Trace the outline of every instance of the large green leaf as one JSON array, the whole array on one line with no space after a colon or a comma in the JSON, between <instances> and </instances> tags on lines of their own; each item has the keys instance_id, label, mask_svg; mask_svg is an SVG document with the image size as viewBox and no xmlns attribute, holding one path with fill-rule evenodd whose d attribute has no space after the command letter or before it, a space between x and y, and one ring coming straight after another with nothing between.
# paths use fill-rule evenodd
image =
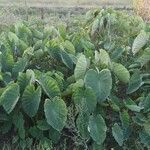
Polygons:
<instances>
[{"instance_id":1,"label":"large green leaf","mask_svg":"<svg viewBox=\"0 0 150 150\"><path fill-rule=\"evenodd\" d=\"M22 94L26 87L30 82L31 78L29 75L28 77L26 73L20 73L18 77L18 83L20 87L20 93Z\"/></svg>"},{"instance_id":2,"label":"large green leaf","mask_svg":"<svg viewBox=\"0 0 150 150\"><path fill-rule=\"evenodd\" d=\"M37 128L43 131L49 130L51 127L47 122L46 120L38 120L37 124Z\"/></svg>"},{"instance_id":3,"label":"large green leaf","mask_svg":"<svg viewBox=\"0 0 150 150\"><path fill-rule=\"evenodd\" d=\"M91 20L93 17L94 19L94 15L93 10L89 10L89 12L88 10L85 16L86 21L87 19L87 22Z\"/></svg>"},{"instance_id":4,"label":"large green leaf","mask_svg":"<svg viewBox=\"0 0 150 150\"><path fill-rule=\"evenodd\" d=\"M24 40L19 39L19 51L20 49L19 54L20 52L22 56L23 53L25 49L26 50L28 47L28 46Z\"/></svg>"},{"instance_id":5,"label":"large green leaf","mask_svg":"<svg viewBox=\"0 0 150 150\"><path fill-rule=\"evenodd\" d=\"M133 101L134 100L128 99L126 100L125 101L125 105L128 109L132 111L139 112L143 109L145 108L142 106L135 105L137 104Z\"/></svg>"},{"instance_id":6,"label":"large green leaf","mask_svg":"<svg viewBox=\"0 0 150 150\"><path fill-rule=\"evenodd\" d=\"M127 94L130 94L134 92L140 88L143 84L142 80L142 76L140 75L140 71L135 71L133 75L131 76L128 87L127 92Z\"/></svg>"},{"instance_id":7,"label":"large green leaf","mask_svg":"<svg viewBox=\"0 0 150 150\"><path fill-rule=\"evenodd\" d=\"M49 98L53 98L53 97L61 95L60 94L60 90L56 81L57 80L55 80L51 77L47 75L42 75L41 80L40 78L40 83L43 89Z\"/></svg>"},{"instance_id":8,"label":"large green leaf","mask_svg":"<svg viewBox=\"0 0 150 150\"><path fill-rule=\"evenodd\" d=\"M4 72L6 73L1 73L2 77L2 79L5 85L6 85L13 81L12 77L10 72Z\"/></svg>"},{"instance_id":9,"label":"large green leaf","mask_svg":"<svg viewBox=\"0 0 150 150\"><path fill-rule=\"evenodd\" d=\"M144 112L150 112L150 94L148 94L144 101Z\"/></svg>"},{"instance_id":10,"label":"large green leaf","mask_svg":"<svg viewBox=\"0 0 150 150\"><path fill-rule=\"evenodd\" d=\"M86 139L90 138L89 137L88 127L89 117L88 113L80 113L78 116L77 121L76 119L76 123L78 130L83 138Z\"/></svg>"},{"instance_id":11,"label":"large green leaf","mask_svg":"<svg viewBox=\"0 0 150 150\"><path fill-rule=\"evenodd\" d=\"M44 138L43 131L39 129L35 126L33 126L28 129L28 133L33 137L39 140L43 139Z\"/></svg>"},{"instance_id":12,"label":"large green leaf","mask_svg":"<svg viewBox=\"0 0 150 150\"><path fill-rule=\"evenodd\" d=\"M21 112L17 113L19 112L16 113L15 111L15 114L13 116L13 122L15 126L15 128L17 128L19 136L21 139L25 139L25 130L24 125L25 121L22 113Z\"/></svg>"},{"instance_id":13,"label":"large green leaf","mask_svg":"<svg viewBox=\"0 0 150 150\"><path fill-rule=\"evenodd\" d=\"M20 94L19 93L19 85L17 83L13 83L9 85L8 86L1 96L0 99L0 104L3 105L4 108L8 114L11 113L11 112L15 107L19 99Z\"/></svg>"},{"instance_id":14,"label":"large green leaf","mask_svg":"<svg viewBox=\"0 0 150 150\"><path fill-rule=\"evenodd\" d=\"M11 32L8 33L8 38L10 42L17 44L19 43L19 39L15 33Z\"/></svg>"},{"instance_id":15,"label":"large green leaf","mask_svg":"<svg viewBox=\"0 0 150 150\"><path fill-rule=\"evenodd\" d=\"M66 40L63 44L64 47L67 52L74 55L75 53L75 47L74 46L70 41Z\"/></svg>"},{"instance_id":16,"label":"large green leaf","mask_svg":"<svg viewBox=\"0 0 150 150\"><path fill-rule=\"evenodd\" d=\"M145 49L143 53L136 61L137 62L141 64L141 66L143 66L149 62L150 60L150 48L146 48L148 49Z\"/></svg>"},{"instance_id":17,"label":"large green leaf","mask_svg":"<svg viewBox=\"0 0 150 150\"><path fill-rule=\"evenodd\" d=\"M34 50L33 47L28 47L24 52L22 56L23 57L27 57L25 58L30 59L33 55Z\"/></svg>"},{"instance_id":18,"label":"large green leaf","mask_svg":"<svg viewBox=\"0 0 150 150\"><path fill-rule=\"evenodd\" d=\"M39 49L33 52L35 53L33 54L36 59L41 59L41 57L44 57L44 51L41 49Z\"/></svg>"},{"instance_id":19,"label":"large green leaf","mask_svg":"<svg viewBox=\"0 0 150 150\"><path fill-rule=\"evenodd\" d=\"M120 119L123 127L128 127L130 123L130 117L128 111L124 110L123 112L120 112Z\"/></svg>"},{"instance_id":20,"label":"large green leaf","mask_svg":"<svg viewBox=\"0 0 150 150\"><path fill-rule=\"evenodd\" d=\"M65 102L60 98L56 97L51 100L49 99L46 99L44 106L45 115L48 123L55 129L58 131L61 131L64 127L66 123L67 117L67 110Z\"/></svg>"},{"instance_id":21,"label":"large green leaf","mask_svg":"<svg viewBox=\"0 0 150 150\"><path fill-rule=\"evenodd\" d=\"M85 55L81 54L82 55L78 58L74 73L75 77L76 80L83 79L85 75L87 67L88 67L88 65Z\"/></svg>"},{"instance_id":22,"label":"large green leaf","mask_svg":"<svg viewBox=\"0 0 150 150\"><path fill-rule=\"evenodd\" d=\"M52 37L52 31L54 27L53 26L49 27L50 26L45 26L43 31L44 37L44 39L46 39L50 37L51 35Z\"/></svg>"},{"instance_id":23,"label":"large green leaf","mask_svg":"<svg viewBox=\"0 0 150 150\"><path fill-rule=\"evenodd\" d=\"M149 150L150 148L150 135L144 131L141 131L139 134L140 140Z\"/></svg>"},{"instance_id":24,"label":"large green leaf","mask_svg":"<svg viewBox=\"0 0 150 150\"><path fill-rule=\"evenodd\" d=\"M112 128L112 134L115 139L120 146L124 145L123 144L124 139L123 132L120 126L119 126L116 122Z\"/></svg>"},{"instance_id":25,"label":"large green leaf","mask_svg":"<svg viewBox=\"0 0 150 150\"><path fill-rule=\"evenodd\" d=\"M66 23L63 23L59 25L59 29L58 30L60 35L63 39L67 39L65 38L69 35L66 34L67 30L67 26ZM70 47L70 46L69 45L69 47Z\"/></svg>"},{"instance_id":26,"label":"large green leaf","mask_svg":"<svg viewBox=\"0 0 150 150\"><path fill-rule=\"evenodd\" d=\"M144 129L146 133L150 136L150 115L149 117L144 124Z\"/></svg>"},{"instance_id":27,"label":"large green leaf","mask_svg":"<svg viewBox=\"0 0 150 150\"><path fill-rule=\"evenodd\" d=\"M135 39L132 46L132 51L134 55L148 42L149 36L146 32L142 30L140 33Z\"/></svg>"},{"instance_id":28,"label":"large green leaf","mask_svg":"<svg viewBox=\"0 0 150 150\"><path fill-rule=\"evenodd\" d=\"M26 42L27 43L31 43L32 41L32 33L30 29L32 28L28 29L30 28L25 25L26 24L21 23L17 23L15 26L15 31L17 35L19 38L20 39Z\"/></svg>"},{"instance_id":29,"label":"large green leaf","mask_svg":"<svg viewBox=\"0 0 150 150\"><path fill-rule=\"evenodd\" d=\"M7 121L11 120L9 119L9 115L7 114L6 113L6 112L1 112L0 115L0 122Z\"/></svg>"},{"instance_id":30,"label":"large green leaf","mask_svg":"<svg viewBox=\"0 0 150 150\"><path fill-rule=\"evenodd\" d=\"M93 116L95 115L90 116L89 120L89 124L88 129L90 133L90 135L94 141L98 144L102 144L104 141L106 137L106 133L107 129L105 122L102 116L100 114L96 116Z\"/></svg>"},{"instance_id":31,"label":"large green leaf","mask_svg":"<svg viewBox=\"0 0 150 150\"><path fill-rule=\"evenodd\" d=\"M24 110L30 117L34 117L36 114L38 110L41 98L41 89L40 85L36 90L34 86L35 85L28 85L25 90L22 97L22 106Z\"/></svg>"},{"instance_id":32,"label":"large green leaf","mask_svg":"<svg viewBox=\"0 0 150 150\"><path fill-rule=\"evenodd\" d=\"M42 48L43 44L42 40L38 40L34 45L34 50L37 50Z\"/></svg>"},{"instance_id":33,"label":"large green leaf","mask_svg":"<svg viewBox=\"0 0 150 150\"><path fill-rule=\"evenodd\" d=\"M19 58L19 60L15 63L13 68L12 71L14 77L17 77L19 73L19 72L23 72L28 63L28 61L26 57L22 57L24 58Z\"/></svg>"},{"instance_id":34,"label":"large green leaf","mask_svg":"<svg viewBox=\"0 0 150 150\"><path fill-rule=\"evenodd\" d=\"M93 50L95 49L95 45L92 43L93 42L86 39L82 38L81 41L81 46L84 50L84 54L88 57L93 57Z\"/></svg>"},{"instance_id":35,"label":"large green leaf","mask_svg":"<svg viewBox=\"0 0 150 150\"><path fill-rule=\"evenodd\" d=\"M1 73L2 65L2 52L0 50L0 71Z\"/></svg>"},{"instance_id":36,"label":"large green leaf","mask_svg":"<svg viewBox=\"0 0 150 150\"><path fill-rule=\"evenodd\" d=\"M126 49L121 47L122 48L118 48L114 49L112 53L111 54L111 59L116 60L117 60L121 57L123 53Z\"/></svg>"},{"instance_id":37,"label":"large green leaf","mask_svg":"<svg viewBox=\"0 0 150 150\"><path fill-rule=\"evenodd\" d=\"M36 29L34 29L36 28L32 29L33 37L34 37L40 40L43 39L43 33L42 33Z\"/></svg>"},{"instance_id":38,"label":"large green leaf","mask_svg":"<svg viewBox=\"0 0 150 150\"><path fill-rule=\"evenodd\" d=\"M95 51L95 59L96 63L100 64L102 67L109 67L111 63L109 55L105 50L101 49L100 49L99 53L98 51Z\"/></svg>"},{"instance_id":39,"label":"large green leaf","mask_svg":"<svg viewBox=\"0 0 150 150\"><path fill-rule=\"evenodd\" d=\"M11 72L14 64L14 61L13 56L10 52L6 51L4 53L3 51L1 58L2 70L5 72Z\"/></svg>"},{"instance_id":40,"label":"large green leaf","mask_svg":"<svg viewBox=\"0 0 150 150\"><path fill-rule=\"evenodd\" d=\"M130 79L130 73L129 72L122 64L116 63L113 62L113 64L112 69L114 73L118 78L119 80L125 83L128 83Z\"/></svg>"},{"instance_id":41,"label":"large green leaf","mask_svg":"<svg viewBox=\"0 0 150 150\"><path fill-rule=\"evenodd\" d=\"M8 121L5 121L5 123L1 125L0 132L2 134L6 134L10 132L8 131L11 131L13 124L12 125L12 120L9 119Z\"/></svg>"},{"instance_id":42,"label":"large green leaf","mask_svg":"<svg viewBox=\"0 0 150 150\"><path fill-rule=\"evenodd\" d=\"M57 144L61 136L61 133L50 126L49 133L49 138L54 142L52 143L56 143Z\"/></svg>"},{"instance_id":43,"label":"large green leaf","mask_svg":"<svg viewBox=\"0 0 150 150\"><path fill-rule=\"evenodd\" d=\"M73 69L73 62L69 55L68 54L68 53L63 50L60 52L60 53L62 61L68 68Z\"/></svg>"},{"instance_id":44,"label":"large green leaf","mask_svg":"<svg viewBox=\"0 0 150 150\"><path fill-rule=\"evenodd\" d=\"M88 110L89 113L90 111L90 113L94 111L96 107L97 102L96 100L96 96L92 89L90 88L85 89L81 88L77 88L79 89L76 89L73 96L75 104L79 107L81 107L81 110ZM85 109L82 109L82 105L84 108Z\"/></svg>"},{"instance_id":45,"label":"large green leaf","mask_svg":"<svg viewBox=\"0 0 150 150\"><path fill-rule=\"evenodd\" d=\"M144 126L144 125L147 120L147 118L141 113L136 113L136 115L132 117L133 122L140 126Z\"/></svg>"},{"instance_id":46,"label":"large green leaf","mask_svg":"<svg viewBox=\"0 0 150 150\"><path fill-rule=\"evenodd\" d=\"M112 80L110 71L108 69L104 69L100 72L98 72L92 69L91 69L87 71L85 78L85 83L86 87L91 87L96 94L98 101L99 102L105 101L106 99L110 94L112 86Z\"/></svg>"},{"instance_id":47,"label":"large green leaf","mask_svg":"<svg viewBox=\"0 0 150 150\"><path fill-rule=\"evenodd\" d=\"M92 26L91 33L92 37L98 30L100 25L100 20L97 18L96 18L93 23Z\"/></svg>"},{"instance_id":48,"label":"large green leaf","mask_svg":"<svg viewBox=\"0 0 150 150\"><path fill-rule=\"evenodd\" d=\"M95 142L92 144L92 150L105 150L104 146L103 145L103 144L100 145Z\"/></svg>"}]
</instances>

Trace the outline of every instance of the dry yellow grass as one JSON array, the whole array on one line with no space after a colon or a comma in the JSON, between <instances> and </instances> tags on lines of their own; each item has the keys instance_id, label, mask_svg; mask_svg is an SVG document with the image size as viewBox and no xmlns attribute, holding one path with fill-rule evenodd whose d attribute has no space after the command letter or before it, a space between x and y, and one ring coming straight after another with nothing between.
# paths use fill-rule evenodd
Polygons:
<instances>
[{"instance_id":1,"label":"dry yellow grass","mask_svg":"<svg viewBox=\"0 0 150 150\"><path fill-rule=\"evenodd\" d=\"M145 20L150 20L150 0L133 0L133 4L135 9L135 12L139 15Z\"/></svg>"},{"instance_id":2,"label":"dry yellow grass","mask_svg":"<svg viewBox=\"0 0 150 150\"><path fill-rule=\"evenodd\" d=\"M64 6L62 7L69 6L95 6L108 5L106 4L110 5L113 5L118 6L116 5L130 6L132 4L132 0L0 0L0 5L4 6L21 5L23 6L25 3L25 2L30 6L42 6L40 7L45 6L43 7L47 6L51 7L56 6Z\"/></svg>"}]
</instances>

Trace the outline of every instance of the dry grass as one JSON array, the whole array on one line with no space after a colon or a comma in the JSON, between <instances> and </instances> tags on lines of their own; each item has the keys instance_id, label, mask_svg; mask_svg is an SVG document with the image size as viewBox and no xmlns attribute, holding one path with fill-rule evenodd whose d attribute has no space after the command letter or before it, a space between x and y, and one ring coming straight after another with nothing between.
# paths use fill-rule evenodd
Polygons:
<instances>
[{"instance_id":1,"label":"dry grass","mask_svg":"<svg viewBox=\"0 0 150 150\"><path fill-rule=\"evenodd\" d=\"M7 8L9 7L3 7L5 8L1 8L0 11L0 25L2 26L6 26L12 24L13 24L17 21L19 20L19 16L15 15L12 13L15 9L16 8L9 8L11 7Z\"/></svg>"},{"instance_id":2,"label":"dry grass","mask_svg":"<svg viewBox=\"0 0 150 150\"><path fill-rule=\"evenodd\" d=\"M52 7L56 6L61 7L67 7L72 6L70 7L77 6L92 6L109 5L116 6L116 5L120 6L124 5L122 6L131 6L132 4L132 0L6 0L8 1L4 0L0 0L0 5L2 6L6 5L8 6L17 5L21 6L25 5L25 3L29 6L33 7L37 6L35 7Z\"/></svg>"},{"instance_id":3,"label":"dry grass","mask_svg":"<svg viewBox=\"0 0 150 150\"><path fill-rule=\"evenodd\" d=\"M150 0L134 0L134 7L137 14L141 16L144 20L150 20Z\"/></svg>"},{"instance_id":4,"label":"dry grass","mask_svg":"<svg viewBox=\"0 0 150 150\"><path fill-rule=\"evenodd\" d=\"M4 7L0 9L0 25L8 25L13 24L20 19L28 18L26 17L26 13L24 10L28 9L28 7L43 8L54 9L52 8L58 7L63 7L58 10L64 10L63 6L64 7L80 7L87 8L105 6L110 6L117 7L121 8L125 6L126 7L131 7L132 5L132 0L0 0L0 6ZM40 10L38 9L36 13L36 15L30 14L29 18L38 18L40 14ZM15 10L18 10L17 14L15 13L14 15ZM45 16L46 18L50 18L49 16ZM21 6L21 9L20 10L19 9ZM23 14L22 12L23 10L24 12ZM74 10L72 8L70 9ZM66 11L68 10L67 8ZM57 18L59 17L54 17ZM56 9L57 11L58 9ZM19 11L21 10L21 12ZM52 20L54 20L53 18Z\"/></svg>"}]
</instances>

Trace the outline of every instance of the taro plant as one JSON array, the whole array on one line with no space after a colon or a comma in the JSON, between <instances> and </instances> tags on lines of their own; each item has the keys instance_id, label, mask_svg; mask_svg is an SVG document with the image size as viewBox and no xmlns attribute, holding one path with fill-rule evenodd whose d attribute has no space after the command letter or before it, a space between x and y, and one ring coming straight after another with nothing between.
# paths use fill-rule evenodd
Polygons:
<instances>
[{"instance_id":1,"label":"taro plant","mask_svg":"<svg viewBox=\"0 0 150 150\"><path fill-rule=\"evenodd\" d=\"M150 27L137 17L129 16L109 9L107 10L97 10L89 11L86 15L86 19L73 29L73 26L69 29L62 25L58 27L48 27L31 25L25 22L16 24L12 30L1 34L0 51L0 131L2 135L11 134L14 139L10 141L15 145L19 144L22 149L27 149L34 145L38 142L52 149L111 149L145 149L150 147L150 134L149 130L150 122L149 111L150 97L149 90L150 86L149 73L150 49Z\"/></svg>"}]
</instances>

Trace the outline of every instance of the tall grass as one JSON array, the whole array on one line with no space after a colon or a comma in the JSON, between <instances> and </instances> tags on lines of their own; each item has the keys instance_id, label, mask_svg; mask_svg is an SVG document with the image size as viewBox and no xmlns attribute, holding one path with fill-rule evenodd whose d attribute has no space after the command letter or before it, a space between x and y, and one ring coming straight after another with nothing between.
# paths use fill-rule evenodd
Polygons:
<instances>
[{"instance_id":1,"label":"tall grass","mask_svg":"<svg viewBox=\"0 0 150 150\"><path fill-rule=\"evenodd\" d=\"M6 0L8 1L4 0L0 0L0 5L6 5L4 4L9 5L9 4L11 5L15 4L20 5L24 5L25 1L26 1L28 5L50 5L48 6L52 5L53 7L53 5L58 6L73 6L84 5L88 6L92 5L96 6L94 5L108 5L106 4L111 5L132 5L132 0Z\"/></svg>"}]
</instances>

